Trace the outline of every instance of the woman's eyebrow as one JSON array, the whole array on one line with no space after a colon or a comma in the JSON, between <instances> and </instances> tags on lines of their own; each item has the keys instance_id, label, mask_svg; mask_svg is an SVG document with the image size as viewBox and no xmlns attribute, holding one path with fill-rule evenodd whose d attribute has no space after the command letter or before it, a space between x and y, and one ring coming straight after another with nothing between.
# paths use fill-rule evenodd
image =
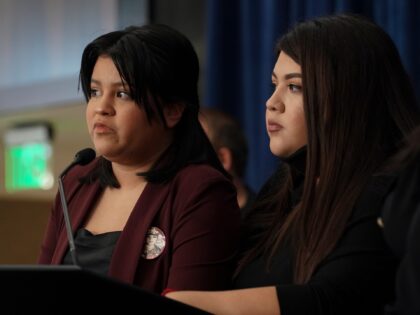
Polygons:
<instances>
[{"instance_id":1,"label":"woman's eyebrow","mask_svg":"<svg viewBox=\"0 0 420 315\"><path fill-rule=\"evenodd\" d=\"M302 78L302 74L300 73L288 73L287 75L286 73L284 77L285 79L286 80L293 78Z\"/></svg>"}]
</instances>

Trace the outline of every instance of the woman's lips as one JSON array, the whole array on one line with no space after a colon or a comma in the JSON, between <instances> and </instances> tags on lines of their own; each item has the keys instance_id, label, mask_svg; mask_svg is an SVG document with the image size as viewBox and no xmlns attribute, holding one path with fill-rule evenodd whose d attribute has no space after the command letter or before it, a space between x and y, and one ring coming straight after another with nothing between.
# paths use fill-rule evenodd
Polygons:
<instances>
[{"instance_id":1,"label":"woman's lips","mask_svg":"<svg viewBox=\"0 0 420 315\"><path fill-rule=\"evenodd\" d=\"M114 131L113 129L102 123L95 123L93 129L95 133L103 134L104 133L110 133Z\"/></svg>"},{"instance_id":2,"label":"woman's lips","mask_svg":"<svg viewBox=\"0 0 420 315\"><path fill-rule=\"evenodd\" d=\"M269 132L273 132L280 131L283 127L283 126L277 123L273 122L268 122L267 125L267 131Z\"/></svg>"}]
</instances>

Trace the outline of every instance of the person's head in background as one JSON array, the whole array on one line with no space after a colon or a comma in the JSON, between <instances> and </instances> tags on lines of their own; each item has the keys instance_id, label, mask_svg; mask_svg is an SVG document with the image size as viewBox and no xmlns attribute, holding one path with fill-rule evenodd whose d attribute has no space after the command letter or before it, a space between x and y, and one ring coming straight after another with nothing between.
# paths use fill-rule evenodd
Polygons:
<instances>
[{"instance_id":1,"label":"person's head in background","mask_svg":"<svg viewBox=\"0 0 420 315\"><path fill-rule=\"evenodd\" d=\"M129 163L133 160L143 158L152 160L151 165L142 172L147 181L160 182L168 180L180 169L189 163L208 162L225 174L198 120L199 100L197 87L199 68L198 58L192 45L186 37L177 31L165 25L145 25L140 27L131 26L119 31L111 32L97 38L86 47L83 53L80 74L80 83L88 104L86 117L89 131L98 154L102 156L102 162L95 175L100 177L102 186L118 187L118 183L110 170L111 164L115 162ZM119 130L119 138L112 142L106 142L94 133L95 125L101 116L105 119L114 116L115 129ZM135 104L139 108L127 113L126 102ZM108 103L104 102L101 93L109 93ZM96 95L101 95L101 105L96 100ZM107 77L112 71L114 78ZM105 83L110 87L105 91ZM120 116L125 111L125 117Z\"/></svg>"},{"instance_id":2,"label":"person's head in background","mask_svg":"<svg viewBox=\"0 0 420 315\"><path fill-rule=\"evenodd\" d=\"M247 140L238 122L225 112L214 108L206 107L200 109L199 119L222 164L225 169L232 177L237 190L237 195L239 207L245 211L249 208L250 204L254 198L254 192L245 184L244 179L248 156L248 145Z\"/></svg>"},{"instance_id":3,"label":"person's head in background","mask_svg":"<svg viewBox=\"0 0 420 315\"><path fill-rule=\"evenodd\" d=\"M297 249L295 255L296 267L294 271L296 283L306 283L317 266L335 246L343 231L359 194L372 175L380 171L387 159L399 149L402 140L418 122L418 111L413 90L394 43L386 32L368 19L352 15L336 15L313 19L297 25L281 38L277 46L278 57L272 76L275 91L266 103L267 129L270 139L270 149L274 155L287 159L303 146L307 146L305 178L301 202L286 219L284 212L278 211L276 220L268 216L264 224L270 226L275 222L270 231L279 231L267 238L260 251L272 257L277 247L290 233ZM284 165L286 185L277 193L275 208L281 208L289 202L286 196L293 182L288 165ZM243 260L242 266L258 253L254 252Z\"/></svg>"}]
</instances>

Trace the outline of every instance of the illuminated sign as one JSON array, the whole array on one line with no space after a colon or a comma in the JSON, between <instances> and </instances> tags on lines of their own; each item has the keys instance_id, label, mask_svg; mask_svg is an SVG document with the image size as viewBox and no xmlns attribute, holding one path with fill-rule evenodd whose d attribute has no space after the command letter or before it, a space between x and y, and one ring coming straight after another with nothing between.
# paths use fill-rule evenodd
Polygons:
<instances>
[{"instance_id":1,"label":"illuminated sign","mask_svg":"<svg viewBox=\"0 0 420 315\"><path fill-rule=\"evenodd\" d=\"M9 192L32 189L51 189L54 183L54 179L51 168L52 160L51 133L50 125L40 124L38 125L31 125L13 128L7 131L4 136L5 148L5 189Z\"/></svg>"}]
</instances>

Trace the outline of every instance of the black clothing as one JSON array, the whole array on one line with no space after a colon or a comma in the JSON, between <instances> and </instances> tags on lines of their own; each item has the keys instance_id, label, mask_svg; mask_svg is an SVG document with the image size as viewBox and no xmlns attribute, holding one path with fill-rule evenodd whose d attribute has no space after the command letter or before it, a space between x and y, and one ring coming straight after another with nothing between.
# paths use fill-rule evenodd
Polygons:
<instances>
[{"instance_id":1,"label":"black clothing","mask_svg":"<svg viewBox=\"0 0 420 315\"><path fill-rule=\"evenodd\" d=\"M270 286L276 286L281 311L282 315L319 314L325 315L350 314L383 314L383 305L393 298L393 280L395 273L396 263L384 240L381 230L376 221L384 199L392 185L394 178L382 176L375 176L363 191L354 208L345 230L335 249L331 253L316 269L310 281L304 285L293 285L293 254L290 245L284 244L278 251L272 261L268 272L265 258L261 256L243 268L235 280L234 287L239 288ZM290 166L294 175L292 198L292 207L299 201L302 193L304 166L299 173L296 164L296 156L291 160L286 161ZM278 184L273 177L270 183ZM300 153L298 160L303 161Z\"/></svg>"},{"instance_id":2,"label":"black clothing","mask_svg":"<svg viewBox=\"0 0 420 315\"><path fill-rule=\"evenodd\" d=\"M284 181L290 170L293 177L293 181L290 193L290 208L299 202L303 191L303 181L305 172L306 160L306 145L286 159L282 159L279 165L274 172L262 187L257 196L254 202L254 204L245 216L242 216L241 235L240 250L238 251L239 257L250 249L254 248L260 237L269 227L266 223L255 225L255 217L260 217L261 211L266 212L272 212L265 204L261 205L259 201L267 199L267 197L275 195L284 184ZM288 168L283 167L283 163L287 163ZM271 224L272 220L270 217L269 224Z\"/></svg>"},{"instance_id":3,"label":"black clothing","mask_svg":"<svg viewBox=\"0 0 420 315\"><path fill-rule=\"evenodd\" d=\"M420 314L420 248L419 244L420 238L420 153L415 161L409 165L400 173L395 188L385 202L382 214L382 219L384 230L385 239L400 261L396 277L396 299L392 306L387 307L386 314L411 315Z\"/></svg>"},{"instance_id":4,"label":"black clothing","mask_svg":"<svg viewBox=\"0 0 420 315\"><path fill-rule=\"evenodd\" d=\"M284 283L292 283L293 277L291 255L289 245L285 244L283 250L279 252L272 260L271 270L275 270L275 272L263 272L266 268L266 261L261 258L255 260L247 266L241 272L234 280L234 288L258 287L269 284ZM306 158L306 145L287 158L282 158L281 163L288 163L292 174L293 182L293 189L291 192L291 205L294 206L300 201L303 188L303 182L305 170ZM275 172L263 186L256 199L264 198L277 190L282 183L283 176L282 171L282 165L280 164ZM241 248L241 252L246 252L249 248L254 246L255 242L249 240L254 239L253 235L244 235L244 239ZM258 234L262 231L245 231L245 233Z\"/></svg>"},{"instance_id":5,"label":"black clothing","mask_svg":"<svg viewBox=\"0 0 420 315\"><path fill-rule=\"evenodd\" d=\"M74 241L75 243L76 253L79 265L84 269L107 275L113 251L116 243L122 231L109 232L95 235L83 228L77 231ZM67 251L62 264L72 264L72 260L70 255L70 251Z\"/></svg>"}]
</instances>

